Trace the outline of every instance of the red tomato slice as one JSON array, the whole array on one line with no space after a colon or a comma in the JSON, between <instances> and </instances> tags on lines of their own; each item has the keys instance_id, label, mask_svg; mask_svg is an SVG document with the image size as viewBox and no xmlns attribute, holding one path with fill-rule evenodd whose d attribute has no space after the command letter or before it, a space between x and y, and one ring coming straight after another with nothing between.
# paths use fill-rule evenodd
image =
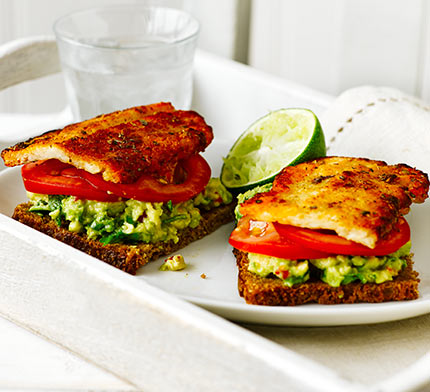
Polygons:
<instances>
[{"instance_id":1,"label":"red tomato slice","mask_svg":"<svg viewBox=\"0 0 430 392\"><path fill-rule=\"evenodd\" d=\"M106 201L117 201L120 197L151 202L166 202L171 201L175 203L191 199L203 190L209 181L211 173L208 163L199 155L195 155L182 162L181 165L185 172L185 180L178 184L162 184L150 176L144 175L134 184L117 184L103 180L102 175L90 173L54 159L24 165L21 170L25 188L29 191L36 193L70 195L91 200Z\"/></svg>"},{"instance_id":2,"label":"red tomato slice","mask_svg":"<svg viewBox=\"0 0 430 392\"><path fill-rule=\"evenodd\" d=\"M398 223L388 236L388 237L377 242L375 248L370 248L358 243L340 237L336 234L327 233L322 231L297 227L275 223L275 227L281 236L296 243L309 248L316 249L333 254L365 256L380 256L387 255L396 251L402 246L410 240L410 228L407 222L404 218L400 218Z\"/></svg>"},{"instance_id":3,"label":"red tomato slice","mask_svg":"<svg viewBox=\"0 0 430 392\"><path fill-rule=\"evenodd\" d=\"M91 200L104 201L117 201L119 196L109 194L105 191L96 188L79 175L80 171L72 166L54 159L44 161L40 161L22 166L21 171L24 184L27 191L35 193L59 195L70 195Z\"/></svg>"},{"instance_id":4,"label":"red tomato slice","mask_svg":"<svg viewBox=\"0 0 430 392\"><path fill-rule=\"evenodd\" d=\"M243 251L281 258L294 260L301 259L327 258L329 254L324 252L303 246L280 236L272 223L251 220L247 217L243 217L239 221L236 228L233 231L229 239L229 243L234 247Z\"/></svg>"},{"instance_id":5,"label":"red tomato slice","mask_svg":"<svg viewBox=\"0 0 430 392\"><path fill-rule=\"evenodd\" d=\"M162 184L151 176L145 175L141 176L136 183L130 184L117 184L103 180L102 174L91 174L82 170L82 174L87 181L97 188L122 197L144 201L153 202L167 202L171 200L173 203L177 203L188 200L200 193L206 186L210 179L211 174L211 170L204 158L199 155L194 155L181 163L182 168L186 171L186 178L181 184Z\"/></svg>"}]
</instances>

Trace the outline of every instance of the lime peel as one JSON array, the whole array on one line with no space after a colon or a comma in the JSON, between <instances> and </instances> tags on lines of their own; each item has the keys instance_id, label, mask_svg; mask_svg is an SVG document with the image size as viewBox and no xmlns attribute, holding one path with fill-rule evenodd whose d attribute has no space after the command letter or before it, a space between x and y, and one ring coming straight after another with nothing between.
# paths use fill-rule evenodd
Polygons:
<instances>
[{"instance_id":1,"label":"lime peel","mask_svg":"<svg viewBox=\"0 0 430 392\"><path fill-rule=\"evenodd\" d=\"M271 182L278 173L286 166L296 164L327 155L324 136L319 120L311 110L299 108L289 108L271 112L255 122L240 136L232 147L224 161L221 173L221 180L228 189L235 193L243 192L256 186Z\"/></svg>"}]
</instances>

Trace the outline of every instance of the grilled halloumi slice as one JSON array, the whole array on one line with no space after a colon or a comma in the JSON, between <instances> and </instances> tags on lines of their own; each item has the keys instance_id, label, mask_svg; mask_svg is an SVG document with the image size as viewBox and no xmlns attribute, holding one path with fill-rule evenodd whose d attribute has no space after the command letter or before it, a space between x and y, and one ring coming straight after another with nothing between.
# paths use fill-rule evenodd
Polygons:
<instances>
[{"instance_id":1,"label":"grilled halloumi slice","mask_svg":"<svg viewBox=\"0 0 430 392\"><path fill-rule=\"evenodd\" d=\"M4 150L1 155L6 166L14 166L40 160L56 159L92 173L102 173L104 180L118 183L132 183L143 174L149 174L168 182L172 180L177 162L204 150L213 139L212 127L208 126L200 115L193 111L178 111L168 102L137 107L97 117L93 119L67 126L63 129L50 131Z\"/></svg>"},{"instance_id":2,"label":"grilled halloumi slice","mask_svg":"<svg viewBox=\"0 0 430 392\"><path fill-rule=\"evenodd\" d=\"M371 248L375 247L376 242L392 230L400 216L407 213L412 202L421 203L428 197L429 183L427 174L403 164L389 165L382 161L377 161L360 158L338 157L327 157L294 166L287 167L276 177L271 191L258 194L241 204L240 211L242 215L247 215L256 220L275 222L313 229L326 229L333 230L340 236Z\"/></svg>"}]
</instances>

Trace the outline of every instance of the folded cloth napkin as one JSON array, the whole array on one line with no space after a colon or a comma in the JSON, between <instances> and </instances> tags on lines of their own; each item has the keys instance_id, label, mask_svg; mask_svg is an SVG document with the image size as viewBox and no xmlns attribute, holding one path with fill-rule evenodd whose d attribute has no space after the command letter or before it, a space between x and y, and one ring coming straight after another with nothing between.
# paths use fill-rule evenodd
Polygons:
<instances>
[{"instance_id":1,"label":"folded cloth napkin","mask_svg":"<svg viewBox=\"0 0 430 392\"><path fill-rule=\"evenodd\" d=\"M388 163L406 163L430 174L430 105L418 99L393 88L364 86L348 90L339 96L320 119L327 137L328 154L361 157L384 160Z\"/></svg>"}]
</instances>

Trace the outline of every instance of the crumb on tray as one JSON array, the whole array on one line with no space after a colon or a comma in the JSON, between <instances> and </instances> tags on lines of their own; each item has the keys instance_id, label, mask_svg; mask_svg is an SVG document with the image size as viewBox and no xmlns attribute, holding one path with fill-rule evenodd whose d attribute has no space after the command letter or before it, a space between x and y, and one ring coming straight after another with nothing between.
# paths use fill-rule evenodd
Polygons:
<instances>
[{"instance_id":1,"label":"crumb on tray","mask_svg":"<svg viewBox=\"0 0 430 392\"><path fill-rule=\"evenodd\" d=\"M161 271L177 271L185 269L187 265L182 255L178 254L170 257L166 259L159 269Z\"/></svg>"}]
</instances>

